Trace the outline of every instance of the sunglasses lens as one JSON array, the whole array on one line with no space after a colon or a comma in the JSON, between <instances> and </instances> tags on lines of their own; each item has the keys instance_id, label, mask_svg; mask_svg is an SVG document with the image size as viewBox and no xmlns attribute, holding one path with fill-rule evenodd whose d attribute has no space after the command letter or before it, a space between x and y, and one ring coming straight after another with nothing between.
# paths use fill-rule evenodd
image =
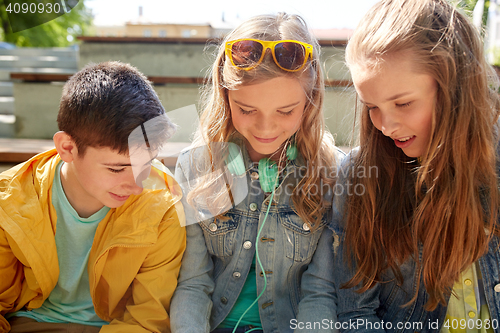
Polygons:
<instances>
[{"instance_id":1,"label":"sunglasses lens","mask_svg":"<svg viewBox=\"0 0 500 333\"><path fill-rule=\"evenodd\" d=\"M242 40L244 41L239 41L233 44L231 50L233 62L235 66L242 68L246 68L254 66L258 62L262 55L263 49L263 45L255 41Z\"/></svg>"},{"instance_id":2,"label":"sunglasses lens","mask_svg":"<svg viewBox=\"0 0 500 333\"><path fill-rule=\"evenodd\" d=\"M292 42L285 42L275 45L275 54L276 60L281 67L288 70L296 70L300 68L305 62L306 55L306 51L304 46L300 44Z\"/></svg>"}]
</instances>

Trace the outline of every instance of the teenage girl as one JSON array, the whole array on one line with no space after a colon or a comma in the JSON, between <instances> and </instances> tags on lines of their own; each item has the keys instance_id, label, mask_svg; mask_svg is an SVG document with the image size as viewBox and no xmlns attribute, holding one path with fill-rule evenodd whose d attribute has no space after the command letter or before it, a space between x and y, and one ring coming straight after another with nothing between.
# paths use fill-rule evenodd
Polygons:
<instances>
[{"instance_id":1,"label":"teenage girl","mask_svg":"<svg viewBox=\"0 0 500 333\"><path fill-rule=\"evenodd\" d=\"M229 34L220 46L207 88L200 124L192 149L180 155L175 176L182 185L187 222L187 250L184 257L178 285L171 307L172 332L269 332L314 331L329 332L336 317L336 301L332 277L332 232L325 226L331 217L332 184L335 180L336 163L341 155L333 144L332 136L325 129L322 107L324 92L323 76L319 60L319 45L311 35L303 19L295 15L278 14L255 17L245 22ZM307 323L316 323L314 329Z\"/></svg>"},{"instance_id":2,"label":"teenage girl","mask_svg":"<svg viewBox=\"0 0 500 333\"><path fill-rule=\"evenodd\" d=\"M497 78L485 60L480 36L470 21L446 0L383 0L374 6L362 20L348 44L346 58L362 108L360 131L360 147L344 160L341 175L346 175L339 183L357 188L357 194L337 199L335 206L334 229L344 237L337 249L335 279L338 290L338 317L343 331L350 332L478 332L500 330L500 263L498 221L498 180L497 157L499 98L495 90ZM348 326L350 321L356 321L360 325Z\"/></svg>"}]
</instances>

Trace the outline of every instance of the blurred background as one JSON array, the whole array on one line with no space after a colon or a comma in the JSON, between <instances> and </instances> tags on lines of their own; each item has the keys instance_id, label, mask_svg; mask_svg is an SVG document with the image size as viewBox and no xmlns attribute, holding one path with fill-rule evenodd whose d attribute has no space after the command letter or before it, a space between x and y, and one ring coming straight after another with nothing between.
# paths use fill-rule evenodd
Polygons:
<instances>
[{"instance_id":1,"label":"blurred background","mask_svg":"<svg viewBox=\"0 0 500 333\"><path fill-rule=\"evenodd\" d=\"M0 163L17 163L51 146L51 138L57 130L56 117L63 84L72 75L88 63L115 60L130 63L148 76L166 109L181 126L179 133L172 141L178 146L169 148L169 154L189 144L199 108L199 89L206 79L208 70L213 61L216 48L222 37L245 20L255 15L282 12L299 14L304 18L321 45L321 59L326 82L325 119L328 128L334 135L339 146L352 146L357 143L353 140L355 96L348 71L344 64L344 50L349 38L360 19L375 4L377 0L307 0L275 0L246 2L214 0L210 1L117 0L0 0ZM463 0L452 2L468 15L484 36L486 50L491 64L500 64L500 16L497 20L498 0ZM12 32L10 19L24 20L23 24L30 25L34 16L11 15L13 2L72 4L66 13L46 23L18 32ZM168 162L175 163L175 157Z\"/></svg>"}]
</instances>

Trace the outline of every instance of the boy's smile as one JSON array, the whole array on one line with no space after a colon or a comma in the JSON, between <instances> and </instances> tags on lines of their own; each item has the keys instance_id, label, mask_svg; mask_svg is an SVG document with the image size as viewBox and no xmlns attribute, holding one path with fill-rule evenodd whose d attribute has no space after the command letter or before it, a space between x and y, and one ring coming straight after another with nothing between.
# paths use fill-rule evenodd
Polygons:
<instances>
[{"instance_id":1,"label":"boy's smile","mask_svg":"<svg viewBox=\"0 0 500 333\"><path fill-rule=\"evenodd\" d=\"M95 147L87 147L83 157L75 153L71 161L64 164L61 170L61 177L63 188L68 200L81 217L86 217L90 216L99 210L104 206L111 208L116 208L120 206L132 195L137 195L141 193L143 189L137 185L135 179L132 169L129 156L117 152L107 147L93 148Z\"/></svg>"}]
</instances>

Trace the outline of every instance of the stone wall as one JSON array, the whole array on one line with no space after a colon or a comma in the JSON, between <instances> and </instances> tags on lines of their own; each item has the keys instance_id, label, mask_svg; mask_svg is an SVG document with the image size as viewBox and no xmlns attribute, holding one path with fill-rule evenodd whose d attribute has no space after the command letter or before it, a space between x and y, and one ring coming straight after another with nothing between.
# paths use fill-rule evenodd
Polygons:
<instances>
[{"instance_id":1,"label":"stone wall","mask_svg":"<svg viewBox=\"0 0 500 333\"><path fill-rule=\"evenodd\" d=\"M132 64L149 77L162 78L173 78L172 82L182 82L182 78L192 79L205 77L214 57L215 45L202 41L186 43L176 42L154 42L146 43L141 39L113 38L95 38L82 41L79 52L79 69L87 64L111 60L117 60ZM31 82L19 80L14 82L14 105L16 116L16 137L23 138L50 139L57 130L56 120L63 82ZM345 83L351 80L343 61L344 46L340 45L331 45L323 42L321 57L325 78L329 83L326 89L324 107L326 125L336 138L338 145L345 145L349 143L353 127L352 115L354 108L354 90ZM168 83L153 85L167 112L191 106L191 109L198 106L200 85L193 83ZM192 122L186 122L182 118L177 118L181 126L174 140L181 141L190 140L192 132Z\"/></svg>"}]
</instances>

